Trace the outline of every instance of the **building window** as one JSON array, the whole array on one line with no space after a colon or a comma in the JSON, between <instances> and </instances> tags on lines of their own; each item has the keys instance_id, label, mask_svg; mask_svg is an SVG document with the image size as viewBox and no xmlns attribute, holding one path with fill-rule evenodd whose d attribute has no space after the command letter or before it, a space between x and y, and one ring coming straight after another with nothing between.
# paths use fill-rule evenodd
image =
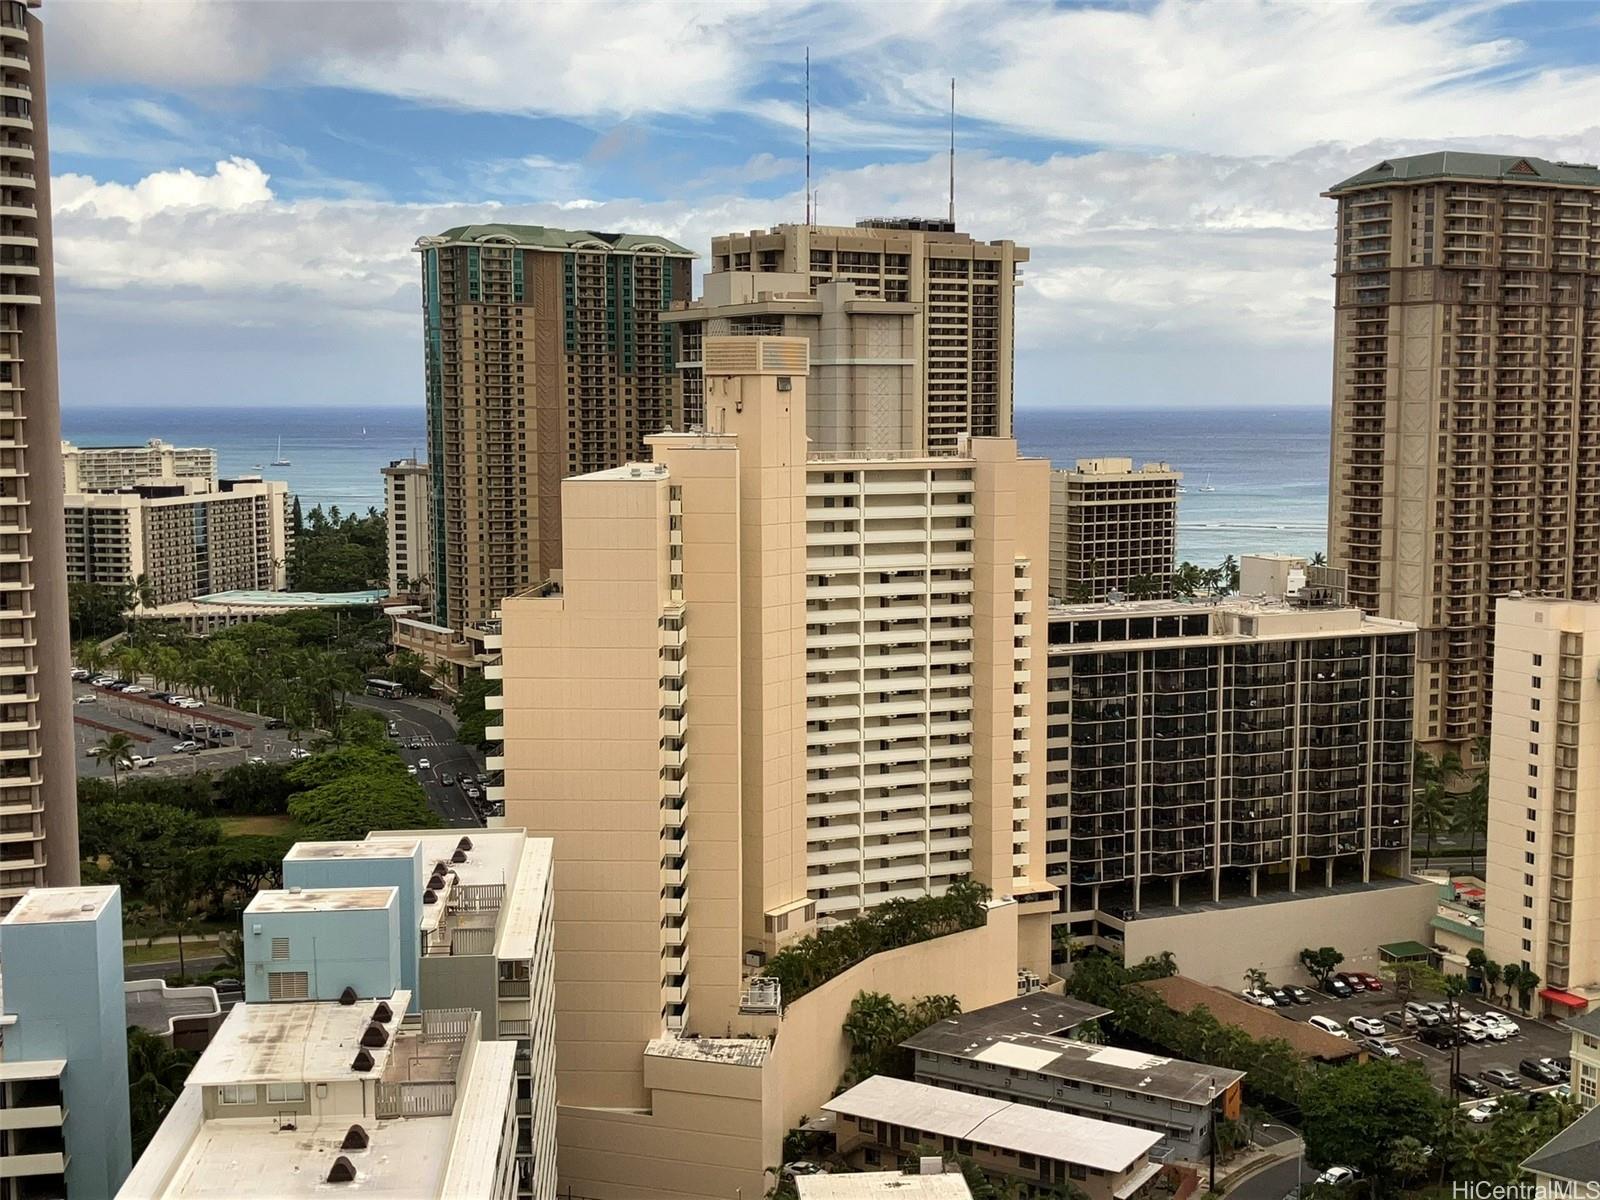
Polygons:
<instances>
[{"instance_id":1,"label":"building window","mask_svg":"<svg viewBox=\"0 0 1600 1200\"><path fill-rule=\"evenodd\" d=\"M1531 941L1527 939L1522 939L1522 948L1524 952L1531 952Z\"/></svg>"},{"instance_id":2,"label":"building window","mask_svg":"<svg viewBox=\"0 0 1600 1200\"><path fill-rule=\"evenodd\" d=\"M1536 756L1539 752L1539 747L1537 743L1529 742L1529 753Z\"/></svg>"},{"instance_id":3,"label":"building window","mask_svg":"<svg viewBox=\"0 0 1600 1200\"><path fill-rule=\"evenodd\" d=\"M1532 922L1531 918L1525 917L1522 920L1522 928L1526 931L1531 931L1532 927Z\"/></svg>"},{"instance_id":4,"label":"building window","mask_svg":"<svg viewBox=\"0 0 1600 1200\"><path fill-rule=\"evenodd\" d=\"M1536 667L1542 666L1542 655L1538 653L1534 653L1532 656L1532 665Z\"/></svg>"},{"instance_id":5,"label":"building window","mask_svg":"<svg viewBox=\"0 0 1600 1200\"><path fill-rule=\"evenodd\" d=\"M257 1088L253 1085L226 1085L218 1088L218 1099L221 1104L230 1105L255 1104L257 1100Z\"/></svg>"},{"instance_id":6,"label":"building window","mask_svg":"<svg viewBox=\"0 0 1600 1200\"><path fill-rule=\"evenodd\" d=\"M1534 676L1531 679L1531 688L1538 689L1542 687L1542 677Z\"/></svg>"},{"instance_id":7,"label":"building window","mask_svg":"<svg viewBox=\"0 0 1600 1200\"><path fill-rule=\"evenodd\" d=\"M266 1084L266 1098L269 1103L283 1103L304 1101L305 1097L305 1088L303 1083L294 1083Z\"/></svg>"},{"instance_id":8,"label":"building window","mask_svg":"<svg viewBox=\"0 0 1600 1200\"><path fill-rule=\"evenodd\" d=\"M1534 903L1532 895L1525 895L1523 898L1524 908L1532 908Z\"/></svg>"},{"instance_id":9,"label":"building window","mask_svg":"<svg viewBox=\"0 0 1600 1200\"><path fill-rule=\"evenodd\" d=\"M1537 786L1528 786L1528 799L1533 800L1537 800Z\"/></svg>"},{"instance_id":10,"label":"building window","mask_svg":"<svg viewBox=\"0 0 1600 1200\"><path fill-rule=\"evenodd\" d=\"M1526 809L1526 817L1528 821L1537 821L1537 810L1533 809Z\"/></svg>"},{"instance_id":11,"label":"building window","mask_svg":"<svg viewBox=\"0 0 1600 1200\"><path fill-rule=\"evenodd\" d=\"M1541 702L1537 697L1530 700L1531 710L1537 712L1541 710Z\"/></svg>"}]
</instances>

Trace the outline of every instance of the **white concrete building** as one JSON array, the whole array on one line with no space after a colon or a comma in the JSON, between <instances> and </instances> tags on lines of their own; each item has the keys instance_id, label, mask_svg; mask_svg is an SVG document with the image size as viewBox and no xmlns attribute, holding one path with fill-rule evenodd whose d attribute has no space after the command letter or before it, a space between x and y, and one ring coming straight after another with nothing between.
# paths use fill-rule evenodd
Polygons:
<instances>
[{"instance_id":1,"label":"white concrete building","mask_svg":"<svg viewBox=\"0 0 1600 1200\"><path fill-rule=\"evenodd\" d=\"M182 1094L117 1195L122 1200L234 1200L325 1196L347 1190L353 1195L410 1200L510 1200L516 1193L516 1046L480 1038L480 1014L468 1009L426 1010L408 1017L410 994L402 988L387 998L237 1004L191 1073Z\"/></svg>"},{"instance_id":2,"label":"white concrete building","mask_svg":"<svg viewBox=\"0 0 1600 1200\"><path fill-rule=\"evenodd\" d=\"M60 442L66 493L112 490L146 484L172 483L179 480L194 481L196 491L209 490L215 486L218 474L217 455L213 448L177 447L156 438L138 446L79 447L66 440Z\"/></svg>"},{"instance_id":3,"label":"white concrete building","mask_svg":"<svg viewBox=\"0 0 1600 1200\"><path fill-rule=\"evenodd\" d=\"M152 589L156 607L215 593L239 590L282 590L287 587L287 562L293 546L292 498L284 482L244 478L221 480L214 489L187 479L134 485L115 491L90 491L68 494L65 500L68 581L121 587L145 579Z\"/></svg>"},{"instance_id":4,"label":"white concrete building","mask_svg":"<svg viewBox=\"0 0 1600 1200\"><path fill-rule=\"evenodd\" d=\"M388 540L388 587L391 595L431 596L430 582L433 566L433 530L432 491L429 465L410 458L391 461L383 470ZM424 599L420 601L426 607L430 601Z\"/></svg>"}]
</instances>

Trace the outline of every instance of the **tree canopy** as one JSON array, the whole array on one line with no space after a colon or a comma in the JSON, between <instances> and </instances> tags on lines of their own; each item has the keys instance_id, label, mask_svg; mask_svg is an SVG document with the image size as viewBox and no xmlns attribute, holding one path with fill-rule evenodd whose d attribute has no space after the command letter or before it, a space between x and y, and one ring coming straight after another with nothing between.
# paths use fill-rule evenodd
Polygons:
<instances>
[{"instance_id":1,"label":"tree canopy","mask_svg":"<svg viewBox=\"0 0 1600 1200\"><path fill-rule=\"evenodd\" d=\"M1389 1168L1396 1142L1409 1137L1425 1145L1435 1142L1445 1103L1425 1072L1414 1063L1378 1059L1313 1072L1300 1089L1308 1159L1317 1164L1347 1164L1370 1176Z\"/></svg>"}]
</instances>

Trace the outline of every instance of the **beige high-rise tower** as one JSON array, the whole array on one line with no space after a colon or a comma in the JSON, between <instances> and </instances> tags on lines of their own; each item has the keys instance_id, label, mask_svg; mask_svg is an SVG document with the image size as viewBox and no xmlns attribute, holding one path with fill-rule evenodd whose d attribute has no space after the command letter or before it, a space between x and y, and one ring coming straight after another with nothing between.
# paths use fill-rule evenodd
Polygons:
<instances>
[{"instance_id":1,"label":"beige high-rise tower","mask_svg":"<svg viewBox=\"0 0 1600 1200\"><path fill-rule=\"evenodd\" d=\"M31 10L39 0L0 2L0 236L0 425L0 835L0 914L9 909L29 886L76 884L78 877L77 825L70 693L62 466L60 438L43 27Z\"/></svg>"},{"instance_id":2,"label":"beige high-rise tower","mask_svg":"<svg viewBox=\"0 0 1600 1200\"><path fill-rule=\"evenodd\" d=\"M1447 152L1387 160L1329 189L1338 206L1329 560L1347 570L1349 598L1355 606L1419 625L1417 738L1421 743L1466 750L1487 727L1491 700L1492 607L1495 598L1519 589L1592 600L1600 587L1600 252L1600 168L1524 157Z\"/></svg>"},{"instance_id":3,"label":"beige high-rise tower","mask_svg":"<svg viewBox=\"0 0 1600 1200\"><path fill-rule=\"evenodd\" d=\"M750 336L709 338L704 345L707 421L719 433L669 433L649 438L652 459L564 482L564 568L558 580L508 599L501 608L502 740L506 818L554 837L557 887L557 1034L564 1176L590 1180L609 1114L648 1103L647 1043L665 1032L717 1036L737 1024L747 977L764 956L801 934L895 898L934 895L969 877L1019 904L1024 958L1046 972L1053 893L1042 863L1044 764L1029 735L1044 713L1048 463L1018 459L1011 439L963 439L953 455L807 457L807 340Z\"/></svg>"},{"instance_id":4,"label":"beige high-rise tower","mask_svg":"<svg viewBox=\"0 0 1600 1200\"><path fill-rule=\"evenodd\" d=\"M422 262L432 533L434 620L456 630L489 617L503 597L543 579L560 564L560 481L567 476L605 469L642 454L645 436L682 421L675 413L671 333L657 322L660 311L689 296L692 252L661 237L511 225L460 226L416 243Z\"/></svg>"},{"instance_id":5,"label":"beige high-rise tower","mask_svg":"<svg viewBox=\"0 0 1600 1200\"><path fill-rule=\"evenodd\" d=\"M812 402L830 418L812 426L817 450L832 450L839 438L853 443L838 448L887 450L886 444L865 439L903 431L909 449L921 453L951 452L963 432L978 437L1011 437L1013 430L1014 295L1030 252L1008 240L981 243L944 220L874 217L851 227L789 225L713 238L707 293L714 296L712 281L719 273L774 273L798 279L801 291L820 298L824 315L820 334L792 325L755 329L707 327L706 332L806 333L812 336L818 390ZM851 284L852 321L827 320L828 308L839 301L820 290L828 283ZM685 413L696 418L698 378L691 369L683 380ZM902 336L896 306L909 306L910 336ZM854 380L832 369L848 367L873 377ZM750 315L736 310L723 314L713 303L703 317ZM887 369L895 365L913 368L908 380Z\"/></svg>"}]
</instances>

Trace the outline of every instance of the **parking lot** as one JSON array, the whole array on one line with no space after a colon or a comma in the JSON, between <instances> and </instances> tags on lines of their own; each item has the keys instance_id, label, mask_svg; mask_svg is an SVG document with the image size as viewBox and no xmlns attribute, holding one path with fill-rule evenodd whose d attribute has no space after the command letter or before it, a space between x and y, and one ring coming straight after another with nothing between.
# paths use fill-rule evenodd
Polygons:
<instances>
[{"instance_id":1,"label":"parking lot","mask_svg":"<svg viewBox=\"0 0 1600 1200\"><path fill-rule=\"evenodd\" d=\"M158 774L225 769L257 756L272 761L287 759L295 745L286 730L270 730L268 717L208 703L199 708L177 708L146 693L127 695L74 681L74 736L79 776L111 777L110 763L92 756L89 751L114 733L124 733L135 742L134 754L154 760L151 766L138 768ZM178 753L174 747L184 742L197 743L196 753ZM93 700L78 702L87 695Z\"/></svg>"},{"instance_id":2,"label":"parking lot","mask_svg":"<svg viewBox=\"0 0 1600 1200\"><path fill-rule=\"evenodd\" d=\"M1520 1075L1517 1064L1524 1058L1565 1058L1569 1052L1570 1034L1561 1027L1497 1006L1488 1005L1476 997L1465 997L1461 1004L1463 1018L1496 1011L1516 1022L1521 1031L1504 1042L1467 1043L1459 1048L1461 1073L1475 1077L1492 1068L1502 1068L1519 1077L1524 1091L1547 1090L1549 1086ZM1340 1022L1354 1041L1366 1036L1348 1026L1349 1018L1361 1016L1384 1021L1383 1014L1400 1008L1389 981L1383 981L1385 990L1339 999L1316 991L1307 980L1290 979L1276 982L1296 984L1312 991L1312 1003L1280 1011L1288 1019L1304 1021L1317 1014ZM1448 1093L1453 1051L1422 1044L1412 1028L1400 1028L1385 1020L1384 1039L1394 1045L1404 1059L1421 1062L1440 1091ZM1490 1085L1492 1095L1502 1090ZM1437 997L1419 997L1431 1001Z\"/></svg>"}]
</instances>

